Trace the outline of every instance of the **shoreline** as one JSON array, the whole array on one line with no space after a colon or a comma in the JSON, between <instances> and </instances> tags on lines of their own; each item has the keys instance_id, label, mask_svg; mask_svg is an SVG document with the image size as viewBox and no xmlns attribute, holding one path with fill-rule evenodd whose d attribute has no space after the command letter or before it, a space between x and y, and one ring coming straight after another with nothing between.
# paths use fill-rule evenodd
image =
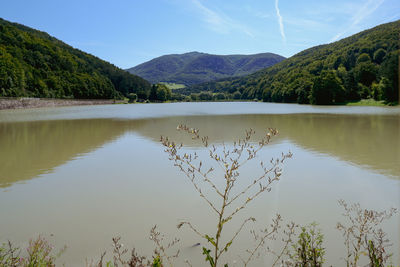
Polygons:
<instances>
[{"instance_id":1,"label":"shoreline","mask_svg":"<svg viewBox=\"0 0 400 267\"><path fill-rule=\"evenodd\" d=\"M0 110L26 109L31 108L54 107L68 106L89 105L117 104L126 102L125 100L103 99L58 99L36 98L29 98L23 97L21 98L0 98Z\"/></svg>"},{"instance_id":2,"label":"shoreline","mask_svg":"<svg viewBox=\"0 0 400 267\"><path fill-rule=\"evenodd\" d=\"M126 100L102 99L66 99L44 98L31 98L27 97L13 98L4 98L0 97L0 110L4 110L27 109L32 108L55 107L69 106L90 105L120 104L126 104L129 102ZM363 99L359 101L343 103L332 105L330 106L369 106L384 107L397 106L399 103L391 103L387 104L382 101L376 101L368 99ZM189 101L192 102L255 102L252 100L236 100L228 99L230 100L210 101ZM174 103L169 101L168 101L164 103ZM176 101L179 102L186 102L184 101ZM256 102L261 102L263 101L254 101ZM270 103L275 103L273 102L267 102Z\"/></svg>"}]
</instances>

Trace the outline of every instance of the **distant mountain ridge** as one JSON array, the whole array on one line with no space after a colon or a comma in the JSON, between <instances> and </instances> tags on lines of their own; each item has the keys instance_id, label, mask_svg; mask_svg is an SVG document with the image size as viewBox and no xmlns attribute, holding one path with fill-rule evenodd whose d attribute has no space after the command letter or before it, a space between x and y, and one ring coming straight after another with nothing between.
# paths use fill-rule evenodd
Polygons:
<instances>
[{"instance_id":1,"label":"distant mountain ridge","mask_svg":"<svg viewBox=\"0 0 400 267\"><path fill-rule=\"evenodd\" d=\"M279 55L271 53L264 53L249 55L218 55L196 52L188 52L190 53L165 55L151 60L129 69L128 72L144 78L153 83L164 82L168 82L188 85L192 85L228 77L247 75L280 62L286 58Z\"/></svg>"}]
</instances>

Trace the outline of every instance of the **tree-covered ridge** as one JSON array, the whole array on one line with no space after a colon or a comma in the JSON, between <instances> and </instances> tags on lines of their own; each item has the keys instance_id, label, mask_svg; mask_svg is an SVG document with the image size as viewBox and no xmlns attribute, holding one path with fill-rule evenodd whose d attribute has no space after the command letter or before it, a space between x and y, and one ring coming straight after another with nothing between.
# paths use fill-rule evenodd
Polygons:
<instances>
[{"instance_id":1,"label":"tree-covered ridge","mask_svg":"<svg viewBox=\"0 0 400 267\"><path fill-rule=\"evenodd\" d=\"M151 60L129 69L129 72L140 76L148 80L153 83L166 82L188 85L192 85L204 82L211 81L232 76L243 76L273 65L286 58L272 53L263 53L251 55L217 55L195 52L189 52L191 53L165 55Z\"/></svg>"},{"instance_id":2,"label":"tree-covered ridge","mask_svg":"<svg viewBox=\"0 0 400 267\"><path fill-rule=\"evenodd\" d=\"M107 62L72 47L43 32L15 23L9 22L0 18L0 96L10 97L15 96L69 98L117 98L130 93L135 93L142 98L147 98L151 87L150 83L139 77L131 74Z\"/></svg>"},{"instance_id":3,"label":"tree-covered ridge","mask_svg":"<svg viewBox=\"0 0 400 267\"><path fill-rule=\"evenodd\" d=\"M199 85L181 91L188 93L206 91L222 92L231 94L240 93L242 99L260 99L273 102L290 102L320 104L329 104L355 101L365 98L371 98L393 102L398 100L399 92L399 84L398 77L400 21L383 24L330 44L317 46L303 51L273 66L248 76L240 78L231 78Z\"/></svg>"}]
</instances>

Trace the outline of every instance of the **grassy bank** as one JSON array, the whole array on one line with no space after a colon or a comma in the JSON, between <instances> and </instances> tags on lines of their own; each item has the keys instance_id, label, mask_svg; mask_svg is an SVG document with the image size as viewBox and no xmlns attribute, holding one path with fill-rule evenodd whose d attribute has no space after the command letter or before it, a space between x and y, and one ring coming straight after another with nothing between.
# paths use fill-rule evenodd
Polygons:
<instances>
[{"instance_id":1,"label":"grassy bank","mask_svg":"<svg viewBox=\"0 0 400 267\"><path fill-rule=\"evenodd\" d=\"M383 100L379 101L372 99L361 99L361 100L353 102L349 102L344 105L351 106L394 106L398 105L398 102L393 102L389 103L384 101Z\"/></svg>"}]
</instances>

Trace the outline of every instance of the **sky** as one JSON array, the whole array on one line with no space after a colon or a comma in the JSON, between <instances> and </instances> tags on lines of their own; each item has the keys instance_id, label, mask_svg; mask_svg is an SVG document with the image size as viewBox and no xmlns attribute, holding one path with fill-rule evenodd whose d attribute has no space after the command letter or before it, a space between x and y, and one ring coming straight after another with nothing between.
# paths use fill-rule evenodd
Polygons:
<instances>
[{"instance_id":1,"label":"sky","mask_svg":"<svg viewBox=\"0 0 400 267\"><path fill-rule=\"evenodd\" d=\"M132 67L162 55L184 53L194 51L220 55L233 54L251 54L269 52L288 57L310 47L335 41L380 24L400 19L400 0L304 0L300 1L278 0L67 0L1 0L0 17L4 19L44 31L74 47L94 55L125 69Z\"/></svg>"}]
</instances>

